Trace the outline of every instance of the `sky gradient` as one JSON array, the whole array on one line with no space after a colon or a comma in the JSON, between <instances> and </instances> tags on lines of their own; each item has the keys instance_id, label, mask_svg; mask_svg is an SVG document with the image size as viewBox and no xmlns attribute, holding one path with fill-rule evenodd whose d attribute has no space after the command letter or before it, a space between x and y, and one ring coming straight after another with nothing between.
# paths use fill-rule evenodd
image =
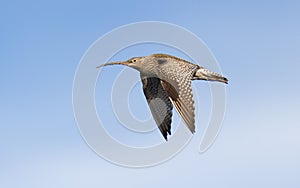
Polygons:
<instances>
[{"instance_id":1,"label":"sky gradient","mask_svg":"<svg viewBox=\"0 0 300 188\"><path fill-rule=\"evenodd\" d=\"M1 149L0 162L0 187L134 187L138 186L149 187L159 186L178 187L188 186L205 187L299 187L300 161L300 128L299 124L300 100L299 74L300 66L299 48L300 44L300 3L296 1L253 1L249 2L233 1L203 1L167 2L153 1L149 2L133 1L124 2L110 1L53 1L44 3L37 1L0 2L1 43L0 52L1 119L0 144ZM198 154L198 147L209 118L210 96L208 84L203 82L194 82L193 87L197 92L200 106L197 132L184 150L166 163L153 167L141 169L124 168L110 163L96 155L84 141L80 134L73 116L72 103L72 89L75 72L82 56L93 42L116 27L138 21L161 21L168 22L184 27L194 33L206 43L220 64L223 74L230 80L227 89L227 107L222 129L213 146L205 154ZM115 58L155 52L157 49L185 57L177 51L153 46L132 47ZM122 67L106 68L105 79L114 78ZM139 107L131 105L138 117L145 118L144 113L139 113ZM136 85L134 94L141 93L140 85ZM160 132L152 135L154 139L160 141ZM118 131L115 127L110 131ZM136 140L144 138L140 135Z\"/></svg>"}]
</instances>

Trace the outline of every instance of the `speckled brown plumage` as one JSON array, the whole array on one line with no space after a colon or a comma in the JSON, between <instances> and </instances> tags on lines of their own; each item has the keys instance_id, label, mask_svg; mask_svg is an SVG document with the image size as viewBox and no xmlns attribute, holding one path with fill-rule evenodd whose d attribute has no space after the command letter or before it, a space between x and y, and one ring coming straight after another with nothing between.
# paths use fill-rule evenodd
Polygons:
<instances>
[{"instance_id":1,"label":"speckled brown plumage","mask_svg":"<svg viewBox=\"0 0 300 188\"><path fill-rule=\"evenodd\" d=\"M153 117L164 138L167 140L167 136L171 134L172 110L174 105L177 111L191 132L195 133L195 122L194 103L191 82L193 80L200 80L217 81L225 83L228 82L227 78L206 69L200 66L179 58L165 54L153 54L149 56L135 57L123 62L115 62L109 63L99 66L100 67L108 65L121 64L131 67L139 71L143 85L143 90Z\"/></svg>"}]
</instances>

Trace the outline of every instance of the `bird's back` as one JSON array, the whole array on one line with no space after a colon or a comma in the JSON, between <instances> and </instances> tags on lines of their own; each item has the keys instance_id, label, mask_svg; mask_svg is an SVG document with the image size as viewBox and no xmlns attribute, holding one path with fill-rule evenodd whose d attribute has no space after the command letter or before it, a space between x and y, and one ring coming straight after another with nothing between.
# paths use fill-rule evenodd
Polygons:
<instances>
[{"instance_id":1,"label":"bird's back","mask_svg":"<svg viewBox=\"0 0 300 188\"><path fill-rule=\"evenodd\" d=\"M154 57L154 58L157 63L158 68L157 69L157 73L158 77L171 77L176 80L184 78L188 78L193 75L198 67L198 65L193 64L185 60L181 59L177 57L164 54L154 54L149 57Z\"/></svg>"}]
</instances>

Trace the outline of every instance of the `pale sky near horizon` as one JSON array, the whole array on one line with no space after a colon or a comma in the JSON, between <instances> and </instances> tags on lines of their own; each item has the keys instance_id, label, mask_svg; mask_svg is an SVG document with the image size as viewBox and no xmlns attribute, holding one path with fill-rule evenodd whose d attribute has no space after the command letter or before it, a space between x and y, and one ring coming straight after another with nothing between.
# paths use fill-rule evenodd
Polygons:
<instances>
[{"instance_id":1,"label":"pale sky near horizon","mask_svg":"<svg viewBox=\"0 0 300 188\"><path fill-rule=\"evenodd\" d=\"M138 186L149 187L159 186L178 187L188 186L201 187L299 187L300 161L300 125L299 121L300 103L300 90L299 83L300 57L299 53L300 39L300 3L296 1L229 1L203 1L167 2L153 1L149 2L133 1L120 2L116 1L53 1L49 2L31 1L9 1L0 3L1 42L0 49L0 84L1 88L0 109L0 145L1 149L0 162L0 187L134 187ZM72 89L75 72L81 58L92 43L105 34L120 26L138 21L164 21L184 27L202 39L210 49L221 66L223 74L228 77L226 113L222 129L213 146L204 154L198 154L199 141L207 123L210 107L210 96L208 84L201 82L192 83L199 97L200 108L197 132L184 150L167 162L157 166L141 169L126 168L114 165L101 158L90 149L81 136L74 119L72 105ZM122 58L136 54L144 54L158 50L183 55L175 51L153 45L132 48L117 57ZM103 74L107 80L116 75L121 67L107 68ZM133 111L139 118L146 118L139 107L131 103ZM142 101L143 96L135 95L141 91L137 84L132 101L136 97ZM155 140L161 139L158 131L152 135ZM144 138L140 135L136 141ZM110 131L117 131L116 127Z\"/></svg>"}]
</instances>

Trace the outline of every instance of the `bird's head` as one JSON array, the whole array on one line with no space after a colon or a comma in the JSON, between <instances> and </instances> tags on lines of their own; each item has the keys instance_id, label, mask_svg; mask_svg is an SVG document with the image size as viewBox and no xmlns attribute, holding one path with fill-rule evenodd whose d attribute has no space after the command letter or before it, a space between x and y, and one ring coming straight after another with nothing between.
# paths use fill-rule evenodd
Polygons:
<instances>
[{"instance_id":1,"label":"bird's head","mask_svg":"<svg viewBox=\"0 0 300 188\"><path fill-rule=\"evenodd\" d=\"M109 65L125 65L133 68L138 69L142 66L142 63L144 59L144 57L134 57L126 61L123 61L111 62L97 66L97 68L98 68Z\"/></svg>"}]
</instances>

